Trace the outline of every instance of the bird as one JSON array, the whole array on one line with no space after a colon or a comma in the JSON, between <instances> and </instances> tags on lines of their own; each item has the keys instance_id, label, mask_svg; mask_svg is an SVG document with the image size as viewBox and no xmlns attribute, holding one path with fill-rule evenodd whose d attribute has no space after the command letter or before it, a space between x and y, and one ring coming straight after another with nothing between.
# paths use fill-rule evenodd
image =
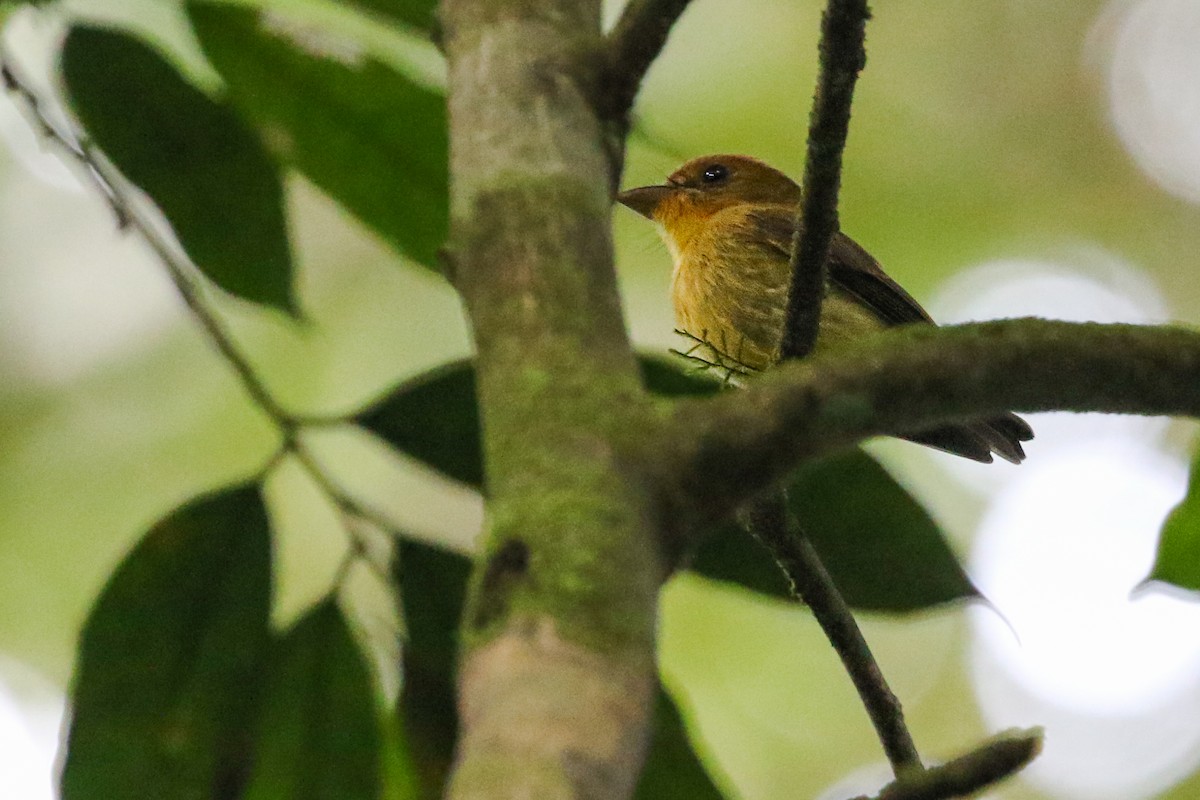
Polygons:
<instances>
[{"instance_id":1,"label":"bird","mask_svg":"<svg viewBox=\"0 0 1200 800\"><path fill-rule=\"evenodd\" d=\"M695 343L696 357L742 379L771 367L779 361L791 274L791 249L803 190L790 176L749 155L706 155L686 162L661 184L626 189L615 200L655 223L673 261L671 292L677 330ZM864 248L839 231L832 238L827 264L828 279L814 352L824 352L899 325L936 325L919 303L887 274ZM1034 438L1030 425L1015 414L1008 413L905 435L901 438L980 462L991 463L995 454L1016 465L1026 457L1021 443Z\"/></svg>"}]
</instances>

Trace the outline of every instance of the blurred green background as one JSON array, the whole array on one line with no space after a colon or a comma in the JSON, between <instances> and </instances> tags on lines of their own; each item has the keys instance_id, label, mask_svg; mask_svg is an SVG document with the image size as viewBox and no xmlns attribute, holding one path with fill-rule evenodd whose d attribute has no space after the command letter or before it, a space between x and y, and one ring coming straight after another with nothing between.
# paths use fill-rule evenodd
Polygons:
<instances>
[{"instance_id":1,"label":"blurred green background","mask_svg":"<svg viewBox=\"0 0 1200 800\"><path fill-rule=\"evenodd\" d=\"M1192 0L1026 1L875 3L843 176L842 225L942 321L1020 314L1151 322L1200 321L1200 8ZM105 577L148 525L182 501L260 469L272 453L273 435L177 302L164 275L136 238L120 235L105 204L35 138L14 104L0 106L0 368L0 714L15 721L0 733L12 753L31 753L8 769L15 797L49 797L49 750L77 632ZM1200 789L1200 618L1189 599L1127 597L1149 565L1161 516L1182 496L1193 430L1190 424L1039 416L1025 466L963 464L902 442L875 443L871 449L933 510L995 606L862 621L927 758L948 758L991 732L1012 724L1047 724L1047 755L1029 776L988 794L995 798L1195 798ZM886 777L879 747L834 655L807 613L684 578L668 587L662 614L663 673L693 712L715 764L745 798L845 797L875 789ZM228 299L220 305L258 369L289 408L319 413L355 408L403 379L471 351L456 296L444 282L406 263L302 178L292 177L288 199L305 324ZM710 152L751 153L800 176L821 3L695 0L644 87L625 184L657 183L683 159ZM344 431L330 431L316 442L335 471L414 533L468 547L480 528L479 498ZM302 476L286 469L269 486L280 532L277 621L288 621L326 589L345 543L330 510ZM207 86L214 86L176 4L159 0L73 0L55 11L12 14L5 37L49 93L55 50L68 13L130 26L172 51ZM650 353L672 347L668 255L645 220L619 208L614 213L617 257L631 335ZM308 0L267 4L339 35L362 36L434 80L439 69L431 48L357 20L337 4Z\"/></svg>"}]
</instances>

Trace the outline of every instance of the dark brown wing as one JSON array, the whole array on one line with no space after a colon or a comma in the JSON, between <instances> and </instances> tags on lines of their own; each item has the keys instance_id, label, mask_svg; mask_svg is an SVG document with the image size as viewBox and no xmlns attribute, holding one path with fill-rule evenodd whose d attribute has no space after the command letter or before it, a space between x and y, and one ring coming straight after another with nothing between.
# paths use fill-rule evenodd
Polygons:
<instances>
[{"instance_id":1,"label":"dark brown wing","mask_svg":"<svg viewBox=\"0 0 1200 800\"><path fill-rule=\"evenodd\" d=\"M831 243L829 271L831 281L856 297L865 305L870 308L888 325L899 325L915 323L933 323L932 319L917 301L883 271L874 258L853 240L839 232L834 237Z\"/></svg>"},{"instance_id":2,"label":"dark brown wing","mask_svg":"<svg viewBox=\"0 0 1200 800\"><path fill-rule=\"evenodd\" d=\"M885 273L874 258L850 238L839 231L830 243L829 276L831 282L856 298L888 326L915 323L932 323L933 321L917 301ZM795 222L793 208L786 206L771 206L749 212L748 218L765 240L786 257L790 257Z\"/></svg>"},{"instance_id":3,"label":"dark brown wing","mask_svg":"<svg viewBox=\"0 0 1200 800\"><path fill-rule=\"evenodd\" d=\"M830 282L858 299L888 326L911 324L936 324L918 302L884 272L875 259L853 240L839 232L832 239L829 262ZM909 440L981 462L992 462L992 452L1013 463L1020 463L1025 457L1021 442L1033 439L1033 431L1025 421L1010 413L992 418L959 425L946 426L903 437ZM795 227L794 207L774 206L752 212L747 216L765 241L789 259Z\"/></svg>"}]
</instances>

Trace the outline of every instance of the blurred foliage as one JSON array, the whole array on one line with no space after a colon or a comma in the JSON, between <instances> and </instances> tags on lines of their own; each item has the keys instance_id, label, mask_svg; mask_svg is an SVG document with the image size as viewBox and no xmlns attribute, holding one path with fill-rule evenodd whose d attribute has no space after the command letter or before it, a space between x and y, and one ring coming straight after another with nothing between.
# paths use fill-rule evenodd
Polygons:
<instances>
[{"instance_id":1,"label":"blurred foliage","mask_svg":"<svg viewBox=\"0 0 1200 800\"><path fill-rule=\"evenodd\" d=\"M371 677L341 611L332 599L325 599L276 641L254 740L253 764L244 796L249 800L370 800L381 796L381 731Z\"/></svg>"},{"instance_id":2,"label":"blurred foliage","mask_svg":"<svg viewBox=\"0 0 1200 800\"><path fill-rule=\"evenodd\" d=\"M409 732L420 797L431 800L441 797L450 768L458 732L457 705L455 691L457 667L457 630L461 618L471 563L465 556L412 540L405 540L400 543L394 562L393 574L403 593L403 612L406 634L403 661L404 678L400 706L405 730Z\"/></svg>"},{"instance_id":3,"label":"blurred foliage","mask_svg":"<svg viewBox=\"0 0 1200 800\"><path fill-rule=\"evenodd\" d=\"M236 791L248 760L249 729L268 643L267 621L270 607L270 539L265 506L255 487L243 487L189 503L155 527L114 573L84 626L72 697L73 712L61 785L64 800L143 798L208 798L218 786L226 796Z\"/></svg>"},{"instance_id":4,"label":"blurred foliage","mask_svg":"<svg viewBox=\"0 0 1200 800\"><path fill-rule=\"evenodd\" d=\"M271 602L271 538L266 508L256 486L243 486L191 502L157 525L117 569L85 625L73 696L74 708L62 785L64 800L95 798L196 798L223 797L362 800L382 797L380 710L371 677L337 603L328 597L273 641L267 625ZM394 797L413 784L403 738L389 739Z\"/></svg>"},{"instance_id":5,"label":"blurred foliage","mask_svg":"<svg viewBox=\"0 0 1200 800\"><path fill-rule=\"evenodd\" d=\"M435 21L434 16L437 4L436 0L350 0L351 3L364 9L398 21L422 31L429 31L433 26Z\"/></svg>"},{"instance_id":6,"label":"blurred foliage","mask_svg":"<svg viewBox=\"0 0 1200 800\"><path fill-rule=\"evenodd\" d=\"M352 387L416 374L364 412L359 421L405 454L473 488L484 482L471 372L462 363L426 370L465 336L447 286L405 278L384 292L398 259L370 245L345 210L395 251L433 268L447 219L445 114L441 97L403 72L296 20L322 3L163 4L157 0L80 0L71 11L114 16L138 35L79 25L66 40L62 69L74 111L97 146L156 203L204 275L235 295L277 308L326 307L310 328L260 320L246 309L225 309L283 393L312 382L356 408ZM199 784L271 797L298 762L318 771L301 787L314 797L336 780L336 796L436 796L454 739L453 648L467 559L406 538L397 563L408 624L400 718L369 719L376 701L360 656L336 607L326 601L280 634L270 634L267 520L256 489L245 487L186 504L153 529L114 572L83 627L63 791L71 797L184 796ZM1200 243L1195 210L1145 180L1107 128L1102 68L1080 57L1098 41L1097 2L1023 5L994 0L973 5L935 2L878 5L867 36L870 58L856 105L841 209L845 225L918 297L965 264L1014 254L1055 259L1082 240L1142 265L1160 281L1181 317L1200 313L1200 286L1188 268ZM0 366L17 376L0 387L0 556L5 607L38 609L2 620L0 645L61 676L67 633L79 624L93 587L148 518L206 485L222 485L266 460L275 444L229 379L191 338L152 336L114 366L58 384L44 383L0 349ZM662 786L689 787L683 797L719 796L684 735L697 725L713 746L709 764L753 797L814 796L852 762L876 759L876 747L835 662L806 616L749 600L787 592L766 554L729 529L712 535L692 565L696 570L755 590L732 599L686 578L673 583L664 616L663 668L700 700L675 707L664 691L641 796L661 797ZM798 175L820 3L750 0L731 15L726 4L695 3L645 86L627 182L659 179L683 157L714 151L752 152ZM873 610L915 610L975 594L941 531L919 502L870 457L857 450L801 471L791 494L797 510L854 603ZM928 748L952 750L981 731L960 657L945 654L958 638L959 618L941 613L892 624L868 620L868 632ZM631 219L617 216L618 253L635 338L660 349L669 339L667 257ZM1196 478L1166 527L1153 577L1197 589ZM433 27L429 0L355 0L375 24L410 26L422 40ZM658 361L644 361L649 385L669 395L711 392L711 386ZM939 484L934 493L968 529L980 502ZM224 83L214 95L200 91L174 65L207 62ZM0 282L29 259L0 241ZM278 581L316 568L275 559ZM221 636L244 644L226 660L210 646ZM354 775L320 760L354 753ZM107 218L82 234L101 251ZM146 23L182 8L169 32ZM11 206L32 214L27 183ZM263 754L258 772L246 771L250 750ZM298 692L314 700L312 708L286 704ZM1003 797L1041 796L1018 784ZM272 9L266 26L248 5ZM286 220L280 181L290 174ZM1195 777L1172 796L1193 797ZM315 201L298 174L326 194ZM161 727L163 708L181 725Z\"/></svg>"},{"instance_id":7,"label":"blurred foliage","mask_svg":"<svg viewBox=\"0 0 1200 800\"><path fill-rule=\"evenodd\" d=\"M650 747L634 796L634 800L717 800L738 795L723 792L718 788L713 778L697 758L692 745L689 741L685 721L674 701L664 688L660 687L656 700Z\"/></svg>"},{"instance_id":8,"label":"blurred foliage","mask_svg":"<svg viewBox=\"0 0 1200 800\"><path fill-rule=\"evenodd\" d=\"M876 460L858 448L801 466L788 483L789 506L849 604L862 611L913 612L956 601L980 597L932 517ZM693 571L710 578L738 584L764 594L789 599L790 590L770 556L760 547L747 548L744 533L732 524L713 534L700 548L690 566Z\"/></svg>"},{"instance_id":9,"label":"blurred foliage","mask_svg":"<svg viewBox=\"0 0 1200 800\"><path fill-rule=\"evenodd\" d=\"M167 217L192 261L219 286L242 298L288 310L294 309L290 247L283 212L282 176L254 134L230 108L211 100L189 83L160 55L137 39L117 31L81 26L73 28L62 49L62 73L74 108L89 136L128 178L152 198Z\"/></svg>"},{"instance_id":10,"label":"blurred foliage","mask_svg":"<svg viewBox=\"0 0 1200 800\"><path fill-rule=\"evenodd\" d=\"M189 2L188 13L204 52L225 81L232 100L249 121L261 130L266 144L282 162L294 166L403 253L434 269L438 250L445 239L448 221L448 151L444 97L358 51L339 49L339 42L323 40L321 31L306 27L264 26L255 11L221 4Z\"/></svg>"}]
</instances>

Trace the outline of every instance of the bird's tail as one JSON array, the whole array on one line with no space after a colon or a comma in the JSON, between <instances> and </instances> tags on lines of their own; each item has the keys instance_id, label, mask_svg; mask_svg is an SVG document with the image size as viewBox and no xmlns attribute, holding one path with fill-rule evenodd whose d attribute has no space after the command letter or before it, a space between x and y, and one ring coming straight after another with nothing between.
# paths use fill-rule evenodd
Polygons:
<instances>
[{"instance_id":1,"label":"bird's tail","mask_svg":"<svg viewBox=\"0 0 1200 800\"><path fill-rule=\"evenodd\" d=\"M1009 413L995 418L956 425L945 426L902 437L908 440L980 462L989 463L993 461L993 453L1014 464L1018 464L1026 458L1021 442L1032 440L1034 434L1028 423L1016 415Z\"/></svg>"}]
</instances>

